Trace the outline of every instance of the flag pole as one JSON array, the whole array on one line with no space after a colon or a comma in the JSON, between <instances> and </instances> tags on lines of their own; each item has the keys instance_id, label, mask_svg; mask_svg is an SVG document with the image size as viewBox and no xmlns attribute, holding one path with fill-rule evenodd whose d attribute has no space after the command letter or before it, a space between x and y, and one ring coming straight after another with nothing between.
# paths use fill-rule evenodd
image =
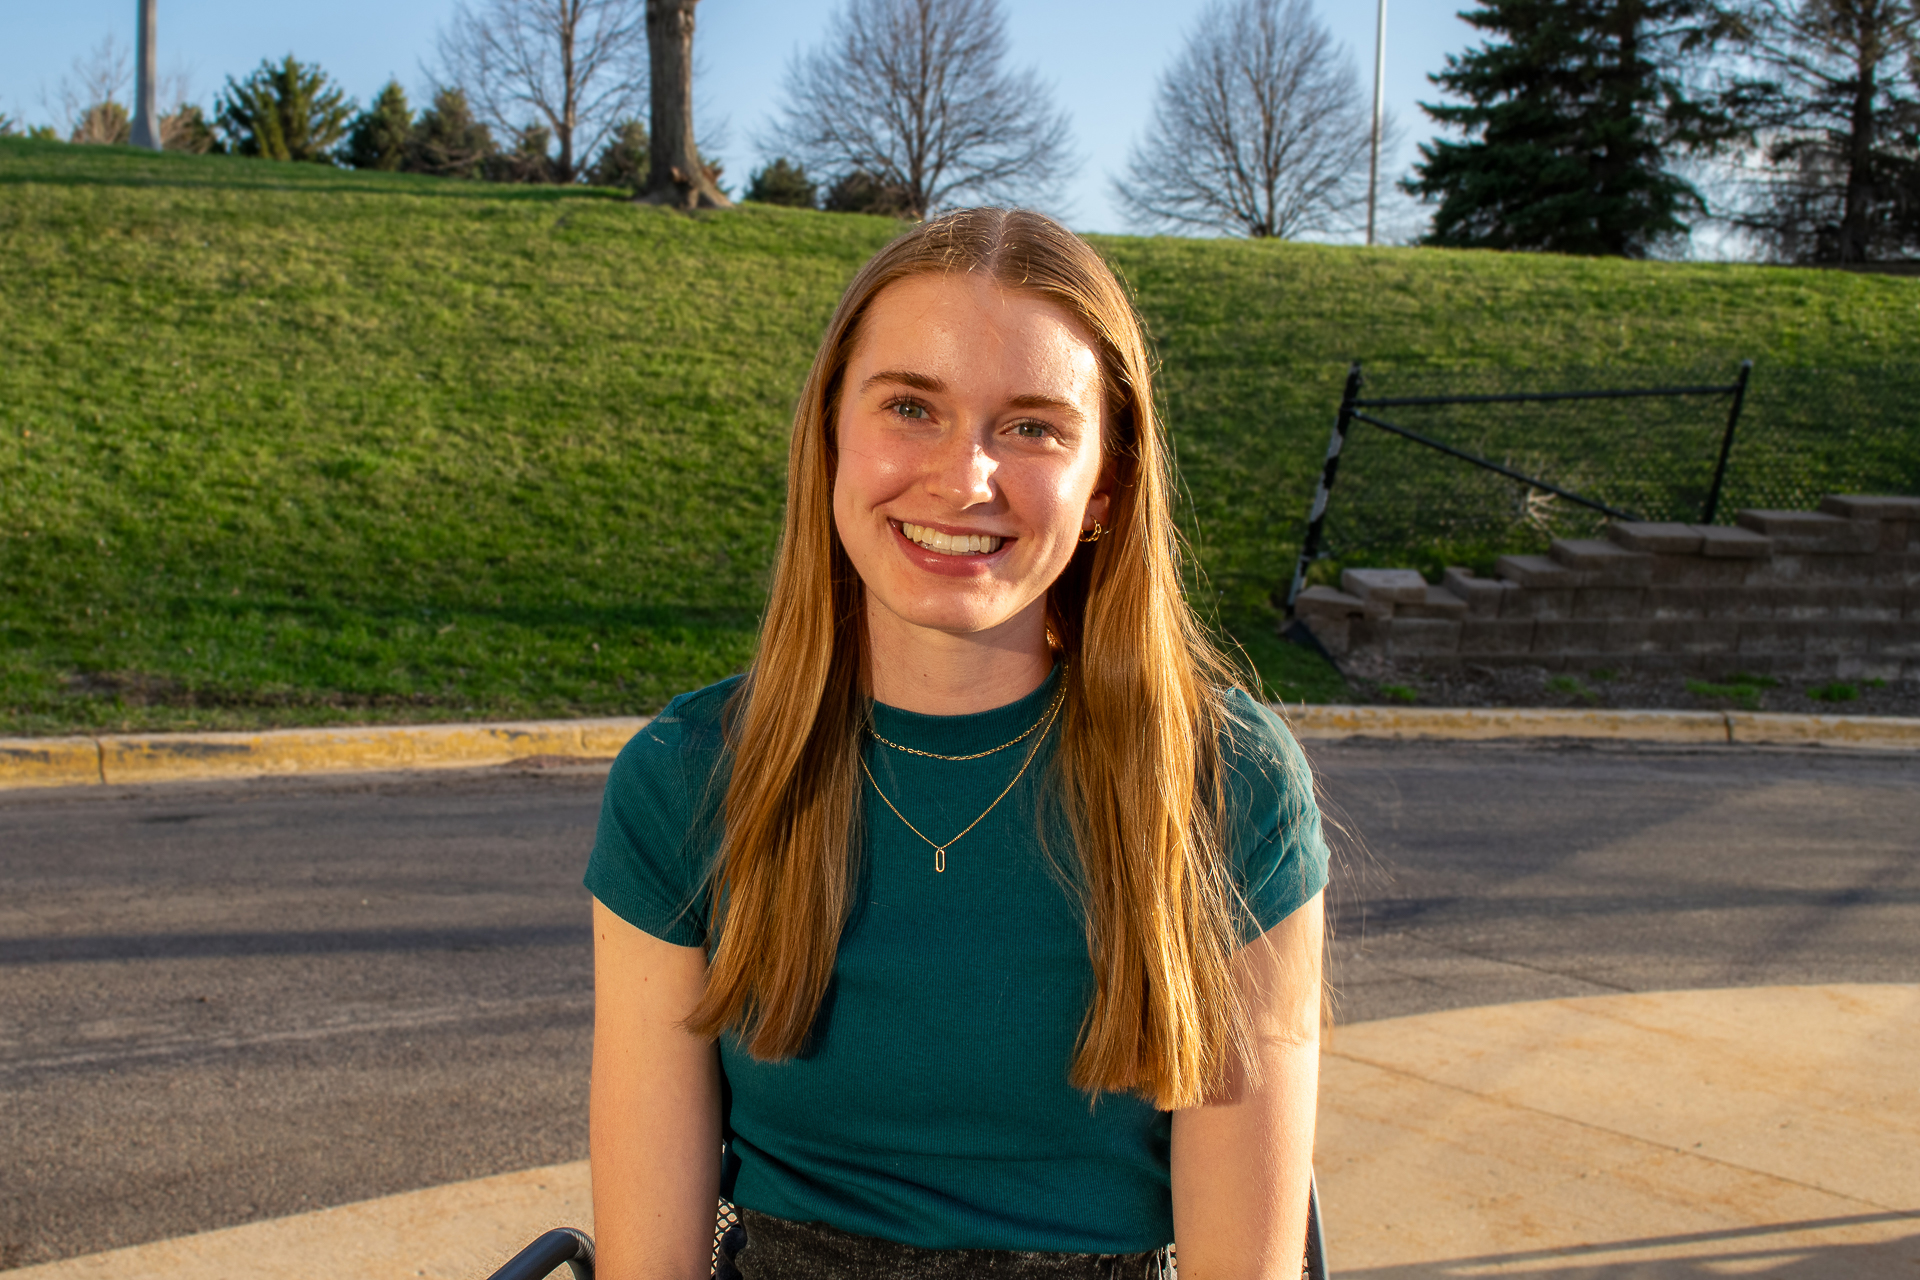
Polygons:
<instances>
[{"instance_id":1,"label":"flag pole","mask_svg":"<svg viewBox=\"0 0 1920 1280\"><path fill-rule=\"evenodd\" d=\"M1370 246L1376 244L1377 209L1380 159L1383 137L1384 115L1385 35L1387 0L1378 0L1377 12L1374 89L1367 212L1366 244Z\"/></svg>"}]
</instances>

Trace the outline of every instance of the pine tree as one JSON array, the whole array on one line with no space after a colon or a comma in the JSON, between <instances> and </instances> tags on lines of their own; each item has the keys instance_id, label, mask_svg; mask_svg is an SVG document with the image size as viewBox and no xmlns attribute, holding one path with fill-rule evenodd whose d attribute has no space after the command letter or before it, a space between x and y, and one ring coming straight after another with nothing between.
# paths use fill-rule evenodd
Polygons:
<instances>
[{"instance_id":1,"label":"pine tree","mask_svg":"<svg viewBox=\"0 0 1920 1280\"><path fill-rule=\"evenodd\" d=\"M649 137L645 123L637 119L626 119L617 123L608 141L589 170L587 180L590 185L623 189L637 193L649 175Z\"/></svg>"},{"instance_id":2,"label":"pine tree","mask_svg":"<svg viewBox=\"0 0 1920 1280\"><path fill-rule=\"evenodd\" d=\"M783 156L751 174L745 200L761 203L813 209L818 203L817 184L807 176L804 168Z\"/></svg>"},{"instance_id":3,"label":"pine tree","mask_svg":"<svg viewBox=\"0 0 1920 1280\"><path fill-rule=\"evenodd\" d=\"M353 168L393 171L401 169L405 164L407 143L412 129L412 114L404 91L397 81L389 81L368 109L355 119L342 152L342 158Z\"/></svg>"},{"instance_id":4,"label":"pine tree","mask_svg":"<svg viewBox=\"0 0 1920 1280\"><path fill-rule=\"evenodd\" d=\"M1408 190L1438 204L1426 244L1634 257L1688 231L1686 217L1704 208L1699 192L1670 169L1676 156L1724 136L1727 123L1691 94L1680 73L1681 59L1710 47L1722 32L1711 0L1482 0L1462 17L1493 37L1464 55L1449 55L1445 71L1429 77L1459 102L1420 105L1436 121L1466 134L1465 140L1424 143Z\"/></svg>"},{"instance_id":5,"label":"pine tree","mask_svg":"<svg viewBox=\"0 0 1920 1280\"><path fill-rule=\"evenodd\" d=\"M912 216L912 196L910 192L863 169L855 169L843 175L828 188L823 197L821 207L829 212L860 213L901 218Z\"/></svg>"},{"instance_id":6,"label":"pine tree","mask_svg":"<svg viewBox=\"0 0 1920 1280\"><path fill-rule=\"evenodd\" d=\"M318 66L302 65L289 54L278 67L266 61L243 81L229 80L218 104L218 122L236 154L277 160L333 163L333 148L345 133L354 114L353 105Z\"/></svg>"},{"instance_id":7,"label":"pine tree","mask_svg":"<svg viewBox=\"0 0 1920 1280\"><path fill-rule=\"evenodd\" d=\"M487 163L499 150L487 127L476 120L464 92L455 87L443 87L436 92L431 106L421 114L409 138L405 167L408 171L467 178L482 176Z\"/></svg>"}]
</instances>

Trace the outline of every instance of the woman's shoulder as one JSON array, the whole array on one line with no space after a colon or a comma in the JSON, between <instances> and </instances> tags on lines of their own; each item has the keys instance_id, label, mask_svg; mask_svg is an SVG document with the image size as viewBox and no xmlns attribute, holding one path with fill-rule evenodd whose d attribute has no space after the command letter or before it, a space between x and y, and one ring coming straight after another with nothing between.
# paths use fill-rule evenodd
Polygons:
<instances>
[{"instance_id":1,"label":"woman's shoulder","mask_svg":"<svg viewBox=\"0 0 1920 1280\"><path fill-rule=\"evenodd\" d=\"M1236 686L1223 690L1220 697L1219 747L1223 764L1229 775L1285 793L1305 786L1311 792L1311 777L1304 754L1281 713Z\"/></svg>"},{"instance_id":2,"label":"woman's shoulder","mask_svg":"<svg viewBox=\"0 0 1920 1280\"><path fill-rule=\"evenodd\" d=\"M1324 887L1328 873L1328 858L1312 775L1305 756L1282 716L1238 688L1226 690L1221 699L1220 751L1222 791L1227 804L1220 835L1250 913L1248 937L1272 927Z\"/></svg>"},{"instance_id":3,"label":"woman's shoulder","mask_svg":"<svg viewBox=\"0 0 1920 1280\"><path fill-rule=\"evenodd\" d=\"M725 715L727 706L744 677L736 675L674 698L627 742L614 766L616 774L635 769L657 770L661 767L699 762L709 767L725 749Z\"/></svg>"},{"instance_id":4,"label":"woman's shoulder","mask_svg":"<svg viewBox=\"0 0 1920 1280\"><path fill-rule=\"evenodd\" d=\"M725 723L728 702L742 679L737 675L675 698L624 745L609 773L603 808L603 836L609 819L636 836L651 835L656 846L682 843L664 837L705 830L724 798L727 758Z\"/></svg>"},{"instance_id":5,"label":"woman's shoulder","mask_svg":"<svg viewBox=\"0 0 1920 1280\"><path fill-rule=\"evenodd\" d=\"M609 775L585 883L598 899L637 927L677 945L695 945L704 938L702 885L717 835L717 822L725 791L725 711L740 678L734 677L674 699L623 747Z\"/></svg>"}]
</instances>

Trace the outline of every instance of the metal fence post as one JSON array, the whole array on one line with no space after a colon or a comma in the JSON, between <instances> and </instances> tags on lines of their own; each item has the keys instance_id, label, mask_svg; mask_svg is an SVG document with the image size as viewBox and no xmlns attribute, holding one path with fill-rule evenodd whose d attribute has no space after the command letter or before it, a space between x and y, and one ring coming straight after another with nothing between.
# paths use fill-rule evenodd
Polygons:
<instances>
[{"instance_id":1,"label":"metal fence post","mask_svg":"<svg viewBox=\"0 0 1920 1280\"><path fill-rule=\"evenodd\" d=\"M1752 360L1742 361L1733 389L1727 422L1709 494L1705 506L1701 523L1710 525L1715 518L1737 425L1742 410L1745 394L1752 368Z\"/></svg>"},{"instance_id":2,"label":"metal fence post","mask_svg":"<svg viewBox=\"0 0 1920 1280\"><path fill-rule=\"evenodd\" d=\"M1351 364L1338 416L1331 436L1293 577L1285 602L1285 616L1293 618L1295 602L1304 585L1304 578L1312 562L1317 556L1330 495L1336 476L1340 457L1355 411L1355 405L1362 383L1362 365L1356 361Z\"/></svg>"}]
</instances>

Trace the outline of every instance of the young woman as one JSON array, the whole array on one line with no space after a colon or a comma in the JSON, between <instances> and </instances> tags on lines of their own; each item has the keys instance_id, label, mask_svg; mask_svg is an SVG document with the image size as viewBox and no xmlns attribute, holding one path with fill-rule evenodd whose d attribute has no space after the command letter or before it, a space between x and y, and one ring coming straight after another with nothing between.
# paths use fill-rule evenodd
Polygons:
<instances>
[{"instance_id":1,"label":"young woman","mask_svg":"<svg viewBox=\"0 0 1920 1280\"><path fill-rule=\"evenodd\" d=\"M784 533L759 650L749 674L679 698L625 748L611 774L587 882L596 899L596 1012L590 1123L595 1223L604 1280L706 1276L716 1193L741 1208L748 1242L732 1262L746 1278L1153 1275L1174 1242L1182 1280L1298 1276L1303 1247L1316 1091L1325 852L1305 762L1279 719L1240 690L1183 601L1166 445L1153 411L1149 356L1126 294L1089 246L1041 215L983 208L922 224L882 250L854 279L829 325L794 418Z\"/></svg>"}]
</instances>

